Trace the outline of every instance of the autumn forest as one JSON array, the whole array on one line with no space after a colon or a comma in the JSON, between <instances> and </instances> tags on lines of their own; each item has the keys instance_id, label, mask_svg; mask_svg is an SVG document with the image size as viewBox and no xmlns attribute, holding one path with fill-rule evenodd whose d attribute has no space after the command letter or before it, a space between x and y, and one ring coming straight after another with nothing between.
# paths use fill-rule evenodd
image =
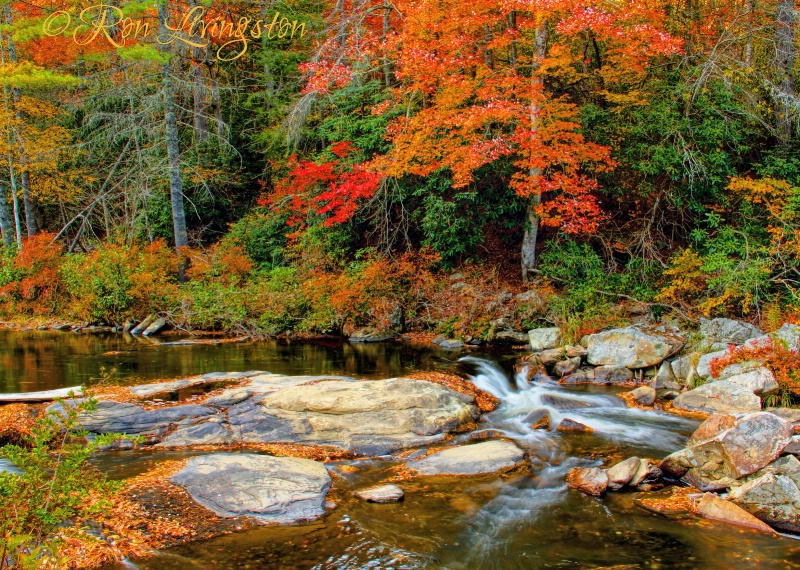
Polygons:
<instances>
[{"instance_id":1,"label":"autumn forest","mask_svg":"<svg viewBox=\"0 0 800 570\"><path fill-rule=\"evenodd\" d=\"M419 330L491 340L503 323L520 330L553 324L577 339L633 309L694 320L701 316L732 316L763 324L795 320L800 314L800 105L796 90L798 30L795 0L660 1L620 0L232 0L175 2L4 1L0 31L0 233L0 317L13 321L59 321L114 325L158 313L179 330L212 330L261 336L284 334L349 334L360 328Z\"/></svg>"}]
</instances>

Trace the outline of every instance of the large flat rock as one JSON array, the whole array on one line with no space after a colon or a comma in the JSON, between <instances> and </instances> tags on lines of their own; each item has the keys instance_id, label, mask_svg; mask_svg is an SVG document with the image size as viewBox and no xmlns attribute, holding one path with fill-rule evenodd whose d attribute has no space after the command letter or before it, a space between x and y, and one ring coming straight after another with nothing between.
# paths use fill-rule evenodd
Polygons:
<instances>
[{"instance_id":1,"label":"large flat rock","mask_svg":"<svg viewBox=\"0 0 800 570\"><path fill-rule=\"evenodd\" d=\"M423 475L475 475L502 472L513 469L523 461L525 453L513 443L502 441L488 441L480 443L450 448L418 460L407 463L407 467Z\"/></svg>"},{"instance_id":2,"label":"large flat rock","mask_svg":"<svg viewBox=\"0 0 800 570\"><path fill-rule=\"evenodd\" d=\"M187 463L186 467L171 477L171 481L185 487L192 499L218 515L228 517L247 516L264 523L289 524L316 519L324 514L325 498L332 481L325 467L320 463L306 459L249 454L216 454L192 458Z\"/></svg>"},{"instance_id":3,"label":"large flat rock","mask_svg":"<svg viewBox=\"0 0 800 570\"><path fill-rule=\"evenodd\" d=\"M439 441L466 422L476 419L479 414L472 396L462 394L431 382L403 378L369 381L356 381L348 377L288 376L261 374L251 377L244 385L228 389L200 404L187 404L146 409L143 405L111 401L100 401L95 411L80 415L83 427L93 433L121 433L144 436L149 442L168 448L214 445L284 443L335 446L351 453L376 455L388 453L404 448L430 444ZM143 392L151 395L156 388L149 388ZM50 410L59 410L62 404L55 404Z\"/></svg>"},{"instance_id":4,"label":"large flat rock","mask_svg":"<svg viewBox=\"0 0 800 570\"><path fill-rule=\"evenodd\" d=\"M457 429L463 423L477 418L479 412L473 404L474 398L450 390L440 385L420 380L398 378L386 380L351 382L335 380L321 382L311 385L293 386L232 407L229 412L229 420L234 432L244 443L279 442L336 446L355 453L373 455L389 453L398 449L428 444L442 440L446 434Z\"/></svg>"}]
</instances>

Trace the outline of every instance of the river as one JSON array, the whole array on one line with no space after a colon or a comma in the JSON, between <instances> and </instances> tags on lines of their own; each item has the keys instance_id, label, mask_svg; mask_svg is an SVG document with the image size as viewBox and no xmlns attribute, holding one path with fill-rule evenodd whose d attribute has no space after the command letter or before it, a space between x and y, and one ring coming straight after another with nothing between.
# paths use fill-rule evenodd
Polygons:
<instances>
[{"instance_id":1,"label":"river","mask_svg":"<svg viewBox=\"0 0 800 570\"><path fill-rule=\"evenodd\" d=\"M495 351L446 352L434 347L393 344L358 346L338 342L294 344L251 342L210 345L154 343L113 335L31 332L1 332L0 337L0 392L40 390L79 384L101 376L100 370L115 371L109 381L126 384L214 371L266 370L287 374L346 374L361 378L385 378L422 370L467 372L474 383L502 400L497 410L483 417L479 429L500 431L530 453L530 474L504 477L419 479L401 482L407 498L402 503L375 505L352 498L352 490L390 479L399 460L391 456L333 463L328 466L335 475L332 495L338 505L322 521L291 527L264 527L172 549L150 559L133 561L117 568L169 569L453 569L613 568L617 570L685 568L689 569L800 568L800 542L790 537L768 538L747 530L694 518L670 519L645 512L634 505L635 492L608 493L602 500L565 489L564 476L571 467L612 462L633 455L658 459L682 446L698 423L657 412L626 408L614 395L617 389L601 387L565 387L553 382L529 383L512 373L515 354ZM119 452L99 454L93 461L114 479L139 474L158 461L187 455L174 452ZM568 417L595 428L592 434L533 431L521 421L532 409L546 408L554 418ZM463 442L476 437L475 433L457 436Z\"/></svg>"}]
</instances>

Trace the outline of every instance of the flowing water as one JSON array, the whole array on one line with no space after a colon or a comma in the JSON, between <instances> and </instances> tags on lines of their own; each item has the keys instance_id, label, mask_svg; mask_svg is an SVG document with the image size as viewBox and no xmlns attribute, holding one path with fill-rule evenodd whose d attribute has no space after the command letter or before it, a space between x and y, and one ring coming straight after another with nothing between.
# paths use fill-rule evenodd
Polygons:
<instances>
[{"instance_id":1,"label":"flowing water","mask_svg":"<svg viewBox=\"0 0 800 570\"><path fill-rule=\"evenodd\" d=\"M119 383L220 370L262 369L289 374L345 373L361 377L388 377L423 369L465 371L476 385L500 398L500 407L483 417L478 430L512 439L530 453L530 473L476 478L420 478L401 482L407 496L402 503L378 505L353 499L352 490L393 479L399 459L392 456L333 463L329 467L336 476L330 497L338 506L316 523L289 527L264 527L172 549L147 560L136 560L117 567L147 570L220 569L485 569L589 568L644 569L767 569L800 568L800 542L791 538L770 538L735 527L694 519L667 519L642 511L634 505L635 492L620 492L598 499L565 489L564 476L572 467L608 463L633 455L658 459L683 445L698 423L656 412L626 408L609 387L566 387L547 380L528 383L522 375L511 375L513 355L471 352L469 356L410 346L354 347L346 344L285 346L272 343L246 343L211 346L126 344L122 337L26 335L5 332L0 344L1 390L11 391L21 384L13 379L21 376L40 389L80 383L103 367L117 368ZM96 457L97 464L114 478L125 478L142 472L159 461L192 455L185 452L114 452ZM563 417L576 420L595 429L588 434L533 430L522 420L532 411L545 408L556 425ZM455 441L468 442L482 436L476 433L458 435Z\"/></svg>"}]
</instances>

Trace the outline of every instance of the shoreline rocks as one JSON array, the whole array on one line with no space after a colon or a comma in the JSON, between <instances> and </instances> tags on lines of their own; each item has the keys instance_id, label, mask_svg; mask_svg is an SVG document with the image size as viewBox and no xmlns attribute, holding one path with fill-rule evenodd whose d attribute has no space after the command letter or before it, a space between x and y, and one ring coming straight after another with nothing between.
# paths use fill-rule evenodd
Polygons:
<instances>
[{"instance_id":1,"label":"shoreline rocks","mask_svg":"<svg viewBox=\"0 0 800 570\"><path fill-rule=\"evenodd\" d=\"M291 524L316 519L324 514L325 498L331 485L331 478L326 469L321 463L306 459L249 454L229 454L225 453L190 458L183 469L171 477L171 481L185 488L194 501L218 515L225 517L248 516L264 524Z\"/></svg>"}]
</instances>

